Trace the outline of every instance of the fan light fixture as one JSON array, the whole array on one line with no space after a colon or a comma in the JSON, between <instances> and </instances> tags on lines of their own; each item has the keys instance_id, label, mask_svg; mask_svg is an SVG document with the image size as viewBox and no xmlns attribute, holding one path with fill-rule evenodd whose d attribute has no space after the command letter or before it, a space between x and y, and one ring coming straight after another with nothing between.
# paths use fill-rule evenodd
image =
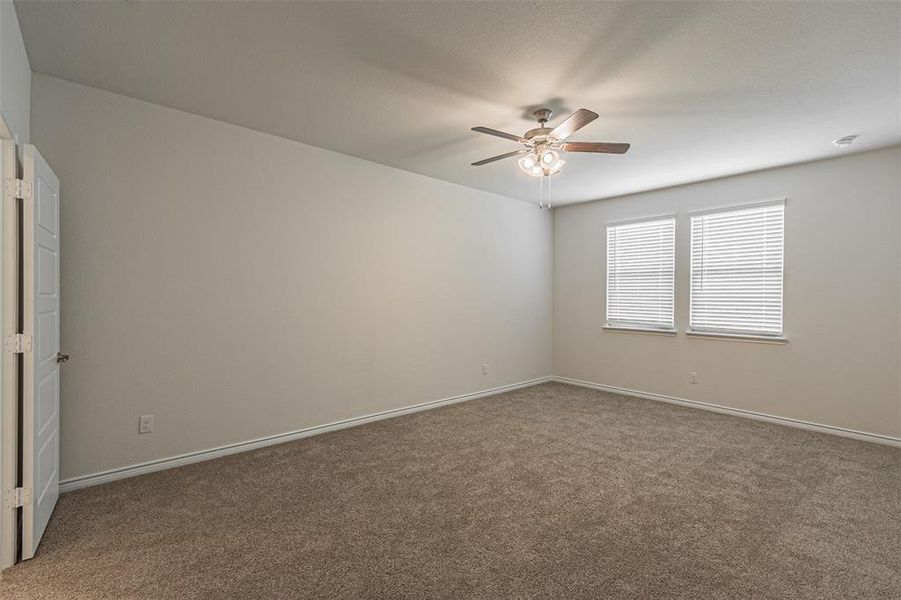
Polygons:
<instances>
[{"instance_id":1,"label":"fan light fixture","mask_svg":"<svg viewBox=\"0 0 901 600\"><path fill-rule=\"evenodd\" d=\"M582 152L612 154L624 154L631 146L627 143L591 142L569 142L564 140L589 123L598 118L598 114L584 108L577 110L554 128L547 127L547 123L553 114L550 109L542 108L532 112L540 126L526 132L521 136L485 127L473 127L474 131L513 141L522 145L521 149L473 162L471 166L481 166L501 160L518 156L517 166L528 175L539 179L539 207L550 208L550 178L545 186L545 179L559 172L566 162L560 157L560 152ZM544 195L544 187L548 188L545 199Z\"/></svg>"},{"instance_id":2,"label":"fan light fixture","mask_svg":"<svg viewBox=\"0 0 901 600\"><path fill-rule=\"evenodd\" d=\"M517 161L519 168L525 173L531 176L536 177L549 176L558 173L566 161L560 158L560 154L553 150L547 150L541 153L531 152Z\"/></svg>"}]
</instances>

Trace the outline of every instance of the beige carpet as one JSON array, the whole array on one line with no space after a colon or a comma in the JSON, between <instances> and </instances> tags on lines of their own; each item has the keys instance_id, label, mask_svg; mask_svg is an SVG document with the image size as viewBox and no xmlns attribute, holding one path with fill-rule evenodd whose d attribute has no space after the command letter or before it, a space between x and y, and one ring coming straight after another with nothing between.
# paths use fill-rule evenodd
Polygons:
<instances>
[{"instance_id":1,"label":"beige carpet","mask_svg":"<svg viewBox=\"0 0 901 600\"><path fill-rule=\"evenodd\" d=\"M4 599L77 598L455 598L901 598L901 450L732 417L556 384L548 384L75 492L62 497L37 557L3 573L0 594Z\"/></svg>"}]
</instances>

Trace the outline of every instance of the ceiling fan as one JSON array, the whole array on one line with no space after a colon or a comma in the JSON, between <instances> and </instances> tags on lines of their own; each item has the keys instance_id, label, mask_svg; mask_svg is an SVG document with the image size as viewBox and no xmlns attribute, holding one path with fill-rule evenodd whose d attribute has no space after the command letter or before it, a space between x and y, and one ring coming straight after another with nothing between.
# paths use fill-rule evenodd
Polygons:
<instances>
[{"instance_id":1,"label":"ceiling fan","mask_svg":"<svg viewBox=\"0 0 901 600\"><path fill-rule=\"evenodd\" d=\"M578 152L624 154L631 145L627 143L587 142L564 142L566 138L599 117L597 113L583 108L576 111L561 123L552 129L545 125L552 115L551 109L543 108L533 112L540 126L530 130L520 136L485 127L473 127L474 131L507 139L521 143L525 148L470 163L474 166L480 166L496 161L516 156L520 156L517 162L521 170L534 177L545 177L558 173L566 161L561 158L560 152Z\"/></svg>"}]
</instances>

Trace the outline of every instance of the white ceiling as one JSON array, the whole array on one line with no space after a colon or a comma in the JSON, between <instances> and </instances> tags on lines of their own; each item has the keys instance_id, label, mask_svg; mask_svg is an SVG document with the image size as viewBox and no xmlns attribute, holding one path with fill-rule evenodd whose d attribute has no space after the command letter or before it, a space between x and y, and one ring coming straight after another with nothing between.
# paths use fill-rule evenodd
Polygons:
<instances>
[{"instance_id":1,"label":"white ceiling","mask_svg":"<svg viewBox=\"0 0 901 600\"><path fill-rule=\"evenodd\" d=\"M562 174L553 178L552 193L555 204L583 201L901 143L901 3L564 2L560 3L490 2L177 2L20 2L15 3L33 70L468 186L528 200L537 198L537 181L519 173L513 159L471 168L469 162L515 149L515 143L468 131L477 124L520 134L535 124L522 118L526 107L549 104L558 109L590 108L602 117L573 136L573 140L631 142L631 151L624 156L571 154ZM835 149L830 140L848 134L861 134L851 150Z\"/></svg>"}]
</instances>

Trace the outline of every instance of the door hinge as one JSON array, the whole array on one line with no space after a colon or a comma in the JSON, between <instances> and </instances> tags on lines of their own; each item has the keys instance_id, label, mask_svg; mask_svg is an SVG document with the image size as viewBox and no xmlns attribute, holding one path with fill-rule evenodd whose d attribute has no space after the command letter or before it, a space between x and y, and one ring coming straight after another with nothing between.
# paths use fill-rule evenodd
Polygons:
<instances>
[{"instance_id":1,"label":"door hinge","mask_svg":"<svg viewBox=\"0 0 901 600\"><path fill-rule=\"evenodd\" d=\"M19 487L7 491L5 501L7 508L16 508L23 507L31 503L31 488Z\"/></svg>"},{"instance_id":2,"label":"door hinge","mask_svg":"<svg viewBox=\"0 0 901 600\"><path fill-rule=\"evenodd\" d=\"M20 179L16 179L16 198L24 200L27 200L31 198L31 182Z\"/></svg>"},{"instance_id":3,"label":"door hinge","mask_svg":"<svg viewBox=\"0 0 901 600\"><path fill-rule=\"evenodd\" d=\"M13 198L25 200L30 199L31 195L31 182L20 179L7 178L4 183Z\"/></svg>"},{"instance_id":4,"label":"door hinge","mask_svg":"<svg viewBox=\"0 0 901 600\"><path fill-rule=\"evenodd\" d=\"M32 350L32 337L33 336L21 333L12 334L7 337L6 344L7 352L13 353L15 354L29 352Z\"/></svg>"}]
</instances>

